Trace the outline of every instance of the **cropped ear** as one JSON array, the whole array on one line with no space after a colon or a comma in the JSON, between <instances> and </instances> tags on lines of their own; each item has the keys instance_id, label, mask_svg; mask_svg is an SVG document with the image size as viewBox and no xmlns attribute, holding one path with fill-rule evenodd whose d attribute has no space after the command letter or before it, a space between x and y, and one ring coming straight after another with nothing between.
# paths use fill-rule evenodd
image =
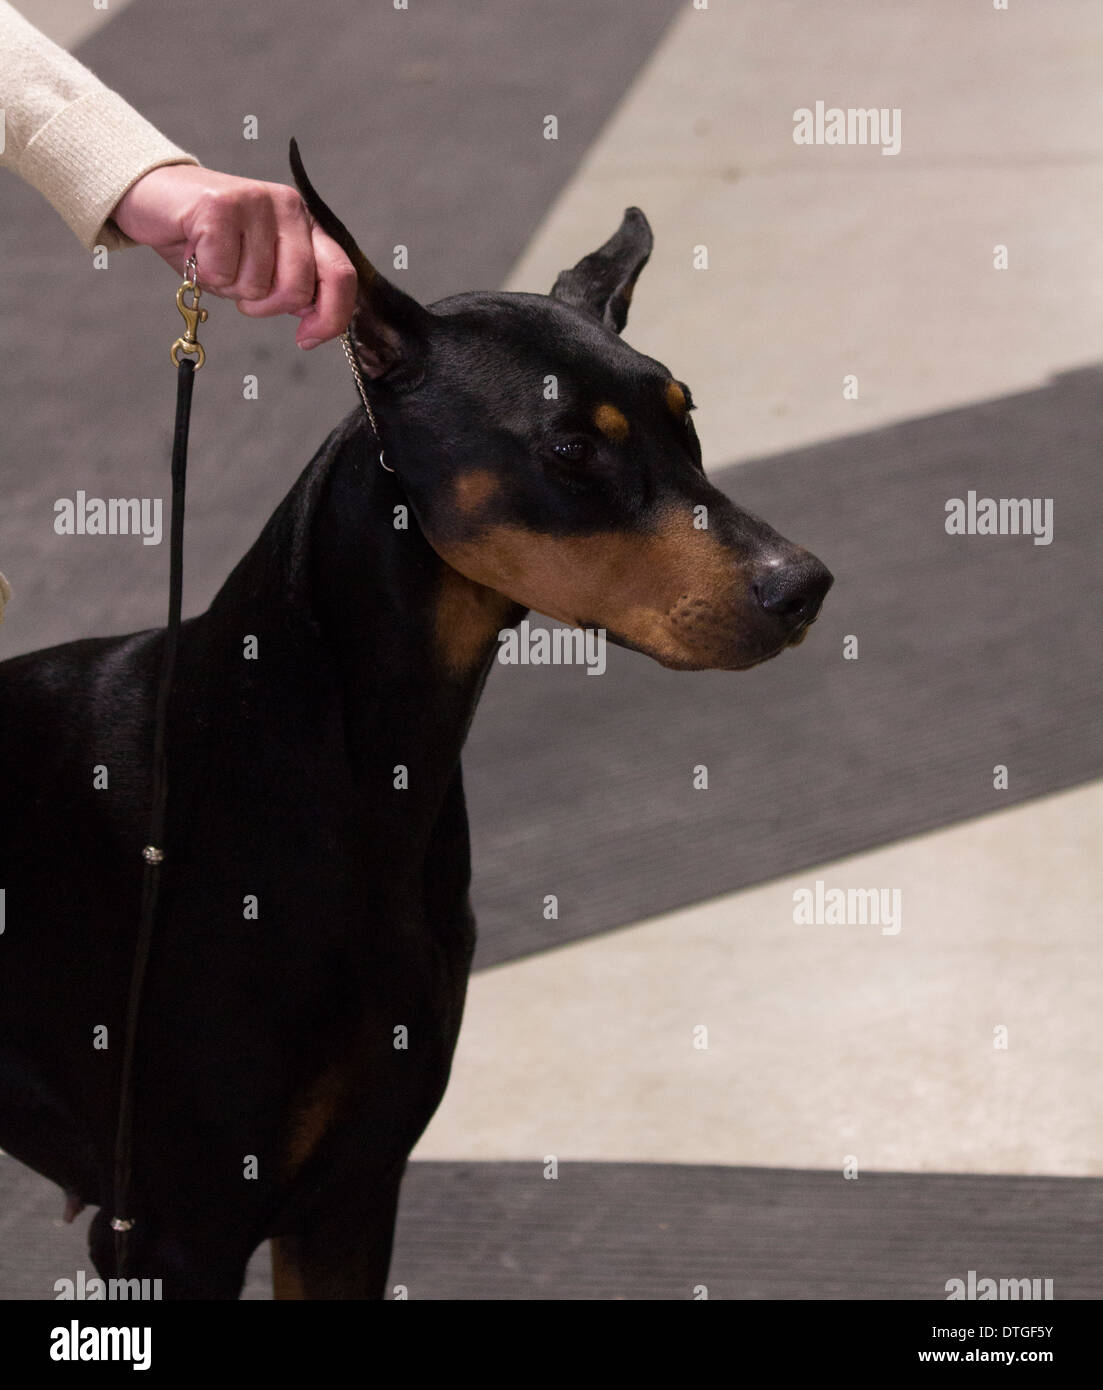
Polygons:
<instances>
[{"instance_id":1,"label":"cropped ear","mask_svg":"<svg viewBox=\"0 0 1103 1390\"><path fill-rule=\"evenodd\" d=\"M305 172L296 140L291 139L289 151L291 171L306 207L317 224L345 251L356 270L358 283L356 306L350 328L358 360L365 375L375 379L405 366L414 366L425 350L433 318L430 311L381 276L360 249L344 225L318 195Z\"/></svg>"},{"instance_id":2,"label":"cropped ear","mask_svg":"<svg viewBox=\"0 0 1103 1390\"><path fill-rule=\"evenodd\" d=\"M617 333L623 330L636 281L652 250L653 239L649 223L640 209L633 207L626 209L620 228L601 248L582 259L575 267L560 273L551 292L551 296L591 314Z\"/></svg>"}]
</instances>

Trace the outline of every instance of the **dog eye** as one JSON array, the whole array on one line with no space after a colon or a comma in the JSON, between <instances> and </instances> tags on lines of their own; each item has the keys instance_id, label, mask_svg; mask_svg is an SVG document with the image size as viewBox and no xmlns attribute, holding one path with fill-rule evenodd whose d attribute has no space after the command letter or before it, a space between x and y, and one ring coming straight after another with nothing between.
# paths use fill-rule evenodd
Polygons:
<instances>
[{"instance_id":1,"label":"dog eye","mask_svg":"<svg viewBox=\"0 0 1103 1390\"><path fill-rule=\"evenodd\" d=\"M585 463L592 457L593 447L589 440L582 438L557 442L552 447L552 451L558 458L573 464Z\"/></svg>"}]
</instances>

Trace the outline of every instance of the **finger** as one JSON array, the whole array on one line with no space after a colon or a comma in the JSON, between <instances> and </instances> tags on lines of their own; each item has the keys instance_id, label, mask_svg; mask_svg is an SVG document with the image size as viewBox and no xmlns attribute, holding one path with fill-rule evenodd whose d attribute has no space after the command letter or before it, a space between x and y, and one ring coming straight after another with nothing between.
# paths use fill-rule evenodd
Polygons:
<instances>
[{"instance_id":1,"label":"finger","mask_svg":"<svg viewBox=\"0 0 1103 1390\"><path fill-rule=\"evenodd\" d=\"M240 205L237 201L222 194L215 194L205 201L193 225L195 238L193 248L201 283L213 292L232 297L231 288L238 279L241 253L243 222Z\"/></svg>"},{"instance_id":2,"label":"finger","mask_svg":"<svg viewBox=\"0 0 1103 1390\"><path fill-rule=\"evenodd\" d=\"M242 301L242 311L253 317L273 316L285 313L308 314L315 291L315 255L306 211L296 193L288 188L285 194L277 195L276 212L278 217L275 247L275 260L271 292L262 299Z\"/></svg>"},{"instance_id":3,"label":"finger","mask_svg":"<svg viewBox=\"0 0 1103 1390\"><path fill-rule=\"evenodd\" d=\"M317 280L314 310L302 319L296 336L300 346L312 346L340 335L347 327L355 309L357 286L356 271L342 249L318 227L314 225L312 232Z\"/></svg>"},{"instance_id":4,"label":"finger","mask_svg":"<svg viewBox=\"0 0 1103 1390\"><path fill-rule=\"evenodd\" d=\"M243 209L244 219L241 256L235 281L225 291L236 298L251 301L265 300L271 291L275 263L276 217L270 198L263 196L246 198Z\"/></svg>"}]
</instances>

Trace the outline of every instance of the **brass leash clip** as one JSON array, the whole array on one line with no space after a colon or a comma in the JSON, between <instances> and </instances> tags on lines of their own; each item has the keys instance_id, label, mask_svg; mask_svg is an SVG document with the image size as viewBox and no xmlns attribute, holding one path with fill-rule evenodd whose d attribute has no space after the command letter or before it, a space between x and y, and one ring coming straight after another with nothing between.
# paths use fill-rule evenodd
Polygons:
<instances>
[{"instance_id":1,"label":"brass leash clip","mask_svg":"<svg viewBox=\"0 0 1103 1390\"><path fill-rule=\"evenodd\" d=\"M185 279L176 292L176 304L186 323L185 333L173 343L170 354L174 366L180 366L179 354L196 355L195 370L199 370L205 362L205 352L196 335L199 324L205 322L208 316L207 309L198 307L201 294L198 280L195 256L188 256L185 266ZM185 303L184 296L189 290L192 294L192 304Z\"/></svg>"}]
</instances>

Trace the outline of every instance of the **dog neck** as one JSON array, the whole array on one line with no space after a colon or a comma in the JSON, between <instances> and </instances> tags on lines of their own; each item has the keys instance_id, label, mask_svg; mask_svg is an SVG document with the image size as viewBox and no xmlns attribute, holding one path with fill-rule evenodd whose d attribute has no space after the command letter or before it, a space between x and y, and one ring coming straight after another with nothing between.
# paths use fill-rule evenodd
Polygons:
<instances>
[{"instance_id":1,"label":"dog neck","mask_svg":"<svg viewBox=\"0 0 1103 1390\"><path fill-rule=\"evenodd\" d=\"M419 794L398 799L423 808L444 797L495 654L499 630L520 620L525 609L460 575L437 556L420 529L397 473L382 470L362 411L356 411L331 434L216 598L207 617L232 632L259 634L260 659L273 708L296 707L309 727L339 720L347 766L355 786L386 790L404 776Z\"/></svg>"}]
</instances>

